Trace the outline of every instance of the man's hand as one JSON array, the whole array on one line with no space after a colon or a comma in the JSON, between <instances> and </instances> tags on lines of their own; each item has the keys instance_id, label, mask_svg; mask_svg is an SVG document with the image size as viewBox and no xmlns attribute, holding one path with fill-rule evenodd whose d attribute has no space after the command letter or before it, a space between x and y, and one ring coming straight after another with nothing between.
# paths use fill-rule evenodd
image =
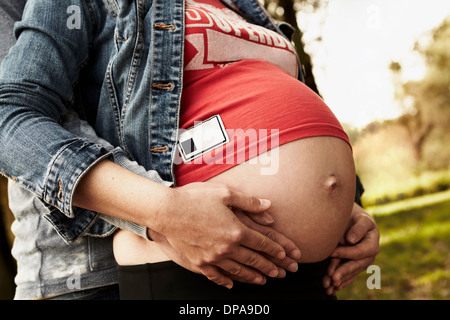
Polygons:
<instances>
[{"instance_id":1,"label":"man's hand","mask_svg":"<svg viewBox=\"0 0 450 320\"><path fill-rule=\"evenodd\" d=\"M250 228L263 234L281 245L289 255L282 260L271 257L266 257L278 266L278 274L277 278L284 278L287 270L291 272L296 272L298 268L298 261L301 257L301 253L293 242L269 226L275 221L269 216L260 215L258 218L255 214L248 215L240 210L233 209L237 218L244 224ZM170 244L164 236L153 231L151 233L153 241L156 242L168 257L179 265L193 272L201 274L201 270L188 261L185 256L176 251ZM235 281L257 284L265 284L266 278L262 275L255 276L253 270L244 267L231 273L221 269L220 271L224 273L231 279Z\"/></svg>"},{"instance_id":2,"label":"man's hand","mask_svg":"<svg viewBox=\"0 0 450 320\"><path fill-rule=\"evenodd\" d=\"M226 287L231 288L233 284L233 279L249 283L265 283L265 276L274 277L280 276L279 266L289 267L294 261L299 259L299 250L295 245L280 234L269 231L268 226L261 226L259 230L265 232L265 235L248 227L259 220L270 222L265 213L270 207L270 201L260 199L239 192L221 184L204 182L191 184L175 189L161 206L156 232L150 232L150 236L159 243L167 242L162 247L171 259L190 270L204 275L213 282ZM246 219L244 224L237 218L233 210L240 210L251 213L252 219ZM291 254L291 258L286 257Z\"/></svg>"},{"instance_id":3,"label":"man's hand","mask_svg":"<svg viewBox=\"0 0 450 320\"><path fill-rule=\"evenodd\" d=\"M269 224L267 217L263 217L252 214L245 213L237 209L233 209L236 216L241 222L251 229L256 231L268 237L283 247L287 255L284 259L278 259L268 255L267 258L278 266L279 273L277 277L282 278L286 275L286 271L295 272L298 270L298 261L301 256L301 252L293 242L285 236L272 228L270 224L274 222L273 217ZM239 278L231 277L235 280L241 281Z\"/></svg>"},{"instance_id":4,"label":"man's hand","mask_svg":"<svg viewBox=\"0 0 450 320\"><path fill-rule=\"evenodd\" d=\"M351 226L345 235L342 241L331 255L332 259L328 268L327 274L323 280L323 284L328 294L333 295L339 290L355 281L358 275L367 269L367 267L373 263L380 249L379 244L379 231L374 219L358 205L355 203L353 208L352 215Z\"/></svg>"}]
</instances>

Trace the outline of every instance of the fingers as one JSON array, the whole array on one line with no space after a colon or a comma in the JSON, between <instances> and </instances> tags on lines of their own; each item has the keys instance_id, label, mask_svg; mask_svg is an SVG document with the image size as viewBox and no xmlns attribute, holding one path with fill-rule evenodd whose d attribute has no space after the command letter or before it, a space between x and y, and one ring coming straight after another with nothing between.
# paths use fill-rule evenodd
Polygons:
<instances>
[{"instance_id":1,"label":"fingers","mask_svg":"<svg viewBox=\"0 0 450 320\"><path fill-rule=\"evenodd\" d=\"M379 242L379 231L374 219L359 206L355 203L352 213L352 222L353 224L346 234L345 239L346 244L340 243L331 256L333 258L330 263L327 274L323 279L323 284L328 294L332 294L355 281L358 276L361 272L365 271L367 267L373 263L380 249Z\"/></svg>"},{"instance_id":2,"label":"fingers","mask_svg":"<svg viewBox=\"0 0 450 320\"><path fill-rule=\"evenodd\" d=\"M262 285L266 283L266 277L253 269L249 268L244 265L232 260L226 260L218 264L218 265L228 276L230 278L237 281L252 284L258 285Z\"/></svg>"},{"instance_id":3,"label":"fingers","mask_svg":"<svg viewBox=\"0 0 450 320\"><path fill-rule=\"evenodd\" d=\"M362 241L355 245L347 246L338 246L334 251L331 256L335 258L340 258L356 260L363 259L371 256L374 257L377 255L380 249L379 246L379 237L378 233L372 232L369 231L365 236Z\"/></svg>"},{"instance_id":4,"label":"fingers","mask_svg":"<svg viewBox=\"0 0 450 320\"><path fill-rule=\"evenodd\" d=\"M271 225L274 221L274 219L270 214L266 212L258 213L247 212L246 215L252 219L252 220L258 224L267 226Z\"/></svg>"},{"instance_id":5,"label":"fingers","mask_svg":"<svg viewBox=\"0 0 450 320\"><path fill-rule=\"evenodd\" d=\"M373 257L368 258L355 261L350 260L350 261L343 262L339 259L332 259L329 266L327 271L327 275L323 279L323 285L326 290L327 294L331 295L354 282L357 278L360 273L366 270L367 266L373 263Z\"/></svg>"},{"instance_id":6,"label":"fingers","mask_svg":"<svg viewBox=\"0 0 450 320\"><path fill-rule=\"evenodd\" d=\"M233 254L233 259L243 264L258 270L262 273L275 278L278 274L278 269L276 265L264 256L264 254L281 260L285 258L286 254L283 248L278 244L260 233L250 229L248 229L243 233L242 242L241 240L242 247Z\"/></svg>"},{"instance_id":7,"label":"fingers","mask_svg":"<svg viewBox=\"0 0 450 320\"><path fill-rule=\"evenodd\" d=\"M237 208L250 213L262 213L268 210L271 205L271 201L266 199L260 199L257 197L251 196L235 190L228 189L228 195L226 198L226 205L230 206L234 208ZM266 218L270 220L270 216Z\"/></svg>"},{"instance_id":8,"label":"fingers","mask_svg":"<svg viewBox=\"0 0 450 320\"><path fill-rule=\"evenodd\" d=\"M232 286L233 278L243 282L258 283L264 282L264 276L276 277L285 272L269 259L277 259L284 262L287 257L285 247L295 252L293 244L286 240L282 241L283 245L274 241L277 237L270 237L250 228L237 219L229 209L238 209L251 213L256 221L261 221L261 227L273 222L270 216L263 214L271 207L271 202L247 195L223 185L208 184L208 189L205 185L193 184L185 188L188 197L198 200L205 198L211 199L203 209L217 209L216 224L202 223L197 229L199 234L204 231L210 236L202 236L202 241L198 241L199 237L193 233L193 241L186 241L176 232L171 243L175 249L182 252L193 268L197 269L209 279L217 284L228 287ZM198 190L202 191L203 198L198 196ZM250 217L246 218L256 224Z\"/></svg>"},{"instance_id":9,"label":"fingers","mask_svg":"<svg viewBox=\"0 0 450 320\"><path fill-rule=\"evenodd\" d=\"M299 249L294 242L272 228L255 222L254 219L250 219L248 213L244 213L240 210L233 210L233 211L240 221L244 224L251 229L261 233L282 246L288 257L282 260L284 264L287 263L291 264L299 261L301 257L301 253ZM277 264L277 265L282 267L282 265Z\"/></svg>"},{"instance_id":10,"label":"fingers","mask_svg":"<svg viewBox=\"0 0 450 320\"><path fill-rule=\"evenodd\" d=\"M202 273L210 280L229 289L231 284L230 281L234 280L246 283L255 284L263 284L267 281L264 275L271 277L275 277L279 276L279 270L277 266L259 253L247 248L242 247L233 250L233 255L228 258L223 258L216 260L212 260L199 267ZM228 254L224 252L224 256L228 256Z\"/></svg>"},{"instance_id":11,"label":"fingers","mask_svg":"<svg viewBox=\"0 0 450 320\"><path fill-rule=\"evenodd\" d=\"M164 247L166 253L178 264L193 272L200 273L206 276L210 280L219 285L229 288L233 288L233 280L253 284L260 285L265 284L266 278L259 272L236 261L229 259L225 259L215 262L215 264L211 263L206 263L199 265L191 264L183 255L174 255L167 251L168 247ZM153 231L148 233L151 234L153 239L158 242L159 245L168 244L168 241L161 235ZM241 260L245 261L242 257L246 253L241 253ZM255 267L260 266L256 262Z\"/></svg>"},{"instance_id":12,"label":"fingers","mask_svg":"<svg viewBox=\"0 0 450 320\"><path fill-rule=\"evenodd\" d=\"M264 275L272 277L282 278L286 276L286 270L293 272L297 271L298 267L297 261L288 256L284 253L280 254L279 250L279 246L284 249L284 252L290 252L293 257L298 260L301 255L299 250L293 242L273 229L267 226L258 224L239 209L233 209L234 213L243 224L251 229L247 230L250 238L257 239L254 243L247 241L243 238L241 242L244 247L237 250L233 249L233 259L223 261L216 264L221 268L227 272L229 277L237 281L256 284L262 284L266 282ZM265 243L268 248L273 240L276 244L277 251L273 252L269 249L265 249ZM261 253L264 249L266 253ZM279 258L273 256L277 254Z\"/></svg>"},{"instance_id":13,"label":"fingers","mask_svg":"<svg viewBox=\"0 0 450 320\"><path fill-rule=\"evenodd\" d=\"M273 218L265 212L270 208L271 204L270 200L262 199L231 189L227 189L227 197L225 197L225 204L235 210L239 210L247 212L251 217L257 221L261 221L263 225L273 223ZM283 259L287 256L284 248L274 241L265 236L260 233L250 229L246 230L248 231L241 234L242 238L240 242L243 245L251 249L261 252L278 259ZM293 244L292 242L289 246L292 252L294 251ZM285 245L287 245L288 241L285 241ZM299 251L294 252L298 255Z\"/></svg>"},{"instance_id":14,"label":"fingers","mask_svg":"<svg viewBox=\"0 0 450 320\"><path fill-rule=\"evenodd\" d=\"M355 203L353 208L352 215L353 224L346 234L345 239L350 244L355 244L359 242L369 231L373 231L378 233L378 229L374 220L372 216L365 212L359 205Z\"/></svg>"},{"instance_id":15,"label":"fingers","mask_svg":"<svg viewBox=\"0 0 450 320\"><path fill-rule=\"evenodd\" d=\"M232 279L226 276L216 267L211 265L206 265L208 266L205 266L200 269L201 273L205 276L211 281L221 286L223 286L229 289L233 288L233 283Z\"/></svg>"},{"instance_id":16,"label":"fingers","mask_svg":"<svg viewBox=\"0 0 450 320\"><path fill-rule=\"evenodd\" d=\"M345 238L349 246L339 245L336 250L332 253L331 257L350 259L354 260L363 259L371 256L375 257L378 253L380 249L379 244L379 239L380 237L378 228L373 218L359 207L355 204L353 215L353 224L346 234Z\"/></svg>"},{"instance_id":17,"label":"fingers","mask_svg":"<svg viewBox=\"0 0 450 320\"><path fill-rule=\"evenodd\" d=\"M281 245L270 239L259 232L256 231L249 228L245 225L245 229L238 230L239 232L235 234L235 242L250 249L264 253L279 259L283 259L286 257L286 253ZM230 190L229 196L225 200L227 205L232 207L234 211L244 211L253 213L264 212L269 208L271 204L269 200L260 200L259 198L247 195L238 191Z\"/></svg>"},{"instance_id":18,"label":"fingers","mask_svg":"<svg viewBox=\"0 0 450 320\"><path fill-rule=\"evenodd\" d=\"M332 259L331 259L330 263L327 269L327 274L331 277L335 272L335 271L341 262L341 259L338 259L334 258Z\"/></svg>"},{"instance_id":19,"label":"fingers","mask_svg":"<svg viewBox=\"0 0 450 320\"><path fill-rule=\"evenodd\" d=\"M362 272L366 270L367 268L374 261L370 258L355 261L351 260L341 264L335 271L331 276L333 282L335 286L338 286L349 279L355 278Z\"/></svg>"},{"instance_id":20,"label":"fingers","mask_svg":"<svg viewBox=\"0 0 450 320\"><path fill-rule=\"evenodd\" d=\"M331 295L335 294L335 288L333 282L332 277L336 269L342 260L340 259L332 258L334 259L331 259L330 263L327 269L327 274L323 277L323 281L322 282L327 294Z\"/></svg>"},{"instance_id":21,"label":"fingers","mask_svg":"<svg viewBox=\"0 0 450 320\"><path fill-rule=\"evenodd\" d=\"M208 274L205 274L204 268L208 266L214 266L220 268L232 278L239 281L249 283L256 283L260 284L265 281L263 275L276 278L279 274L279 270L276 264L270 261L265 255L274 256L283 259L286 255L282 247L278 244L260 233L250 229L241 223L242 228L230 235L230 243L233 245L225 245L217 246L214 254L209 254L195 262L194 265L198 266L201 271L215 282L220 284L225 280L217 274L215 269L207 268Z\"/></svg>"}]
</instances>

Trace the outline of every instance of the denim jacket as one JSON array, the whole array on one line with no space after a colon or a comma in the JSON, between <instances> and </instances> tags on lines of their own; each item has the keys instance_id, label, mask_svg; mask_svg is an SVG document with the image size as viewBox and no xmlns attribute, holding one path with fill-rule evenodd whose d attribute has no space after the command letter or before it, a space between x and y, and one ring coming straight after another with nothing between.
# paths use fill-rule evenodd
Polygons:
<instances>
[{"instance_id":1,"label":"denim jacket","mask_svg":"<svg viewBox=\"0 0 450 320\"><path fill-rule=\"evenodd\" d=\"M25 9L22 21L15 26L17 42L3 62L0 72L0 172L10 179L10 205L16 217L13 228L16 238L13 253L18 261L17 291L16 298L37 298L105 285L117 282L110 234L117 228L113 220L104 219L97 213L72 206L72 196L78 182L89 169L99 161L108 157L124 166L135 161L141 165L142 174L167 185L175 184L172 164L176 150L179 110L183 81L184 26L184 0L29 0ZM221 0L252 22L287 35L292 30L285 24L276 24L257 0ZM104 143L81 136L63 126L65 118L72 108L93 127Z\"/></svg>"}]
</instances>

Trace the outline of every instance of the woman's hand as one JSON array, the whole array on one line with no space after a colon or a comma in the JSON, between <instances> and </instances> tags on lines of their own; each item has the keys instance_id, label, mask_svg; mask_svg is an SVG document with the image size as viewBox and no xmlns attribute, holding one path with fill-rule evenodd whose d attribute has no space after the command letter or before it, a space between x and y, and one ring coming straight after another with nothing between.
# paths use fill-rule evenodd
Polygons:
<instances>
[{"instance_id":1,"label":"woman's hand","mask_svg":"<svg viewBox=\"0 0 450 320\"><path fill-rule=\"evenodd\" d=\"M374 219L362 208L355 203L353 208L352 215L351 226L345 235L342 241L331 255L332 259L328 268L328 273L323 280L323 284L328 294L333 295L339 290L349 285L354 282L359 274L367 269L367 267L373 263L380 249L379 244L379 231Z\"/></svg>"},{"instance_id":2,"label":"woman's hand","mask_svg":"<svg viewBox=\"0 0 450 320\"><path fill-rule=\"evenodd\" d=\"M271 221L270 217L265 213L270 207L270 201L259 199L234 190L223 184L200 182L173 189L159 211L159 217L157 227L154 231L149 231L149 235L156 241L170 258L187 269L204 275L213 282L231 289L234 280L250 283L265 283L264 275L272 277L281 276L279 266L293 269L292 264L301 257L299 250L292 242L281 235L271 231L269 227L256 224L255 220L269 225ZM241 210L250 213L251 220L241 212L239 214L244 223L236 216L233 210L237 211ZM259 229L257 232L252 226ZM291 257L287 257L286 251Z\"/></svg>"}]
</instances>

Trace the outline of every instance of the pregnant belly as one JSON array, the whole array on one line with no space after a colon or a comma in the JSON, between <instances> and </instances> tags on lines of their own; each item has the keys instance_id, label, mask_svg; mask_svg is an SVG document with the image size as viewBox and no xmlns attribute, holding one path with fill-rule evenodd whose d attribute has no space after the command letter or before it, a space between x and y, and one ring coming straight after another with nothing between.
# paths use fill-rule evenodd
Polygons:
<instances>
[{"instance_id":1,"label":"pregnant belly","mask_svg":"<svg viewBox=\"0 0 450 320\"><path fill-rule=\"evenodd\" d=\"M275 219L273 227L295 242L302 252L301 262L306 263L320 261L328 257L337 245L349 223L355 195L355 172L351 149L347 142L336 137L323 136L296 140L280 146L258 156L251 160L236 166L213 177L209 181L224 183L241 191L273 201L269 212ZM117 262L122 265L149 263L169 260L156 244L125 231L121 231L115 236L114 249ZM272 170L266 170L268 165Z\"/></svg>"}]
</instances>

